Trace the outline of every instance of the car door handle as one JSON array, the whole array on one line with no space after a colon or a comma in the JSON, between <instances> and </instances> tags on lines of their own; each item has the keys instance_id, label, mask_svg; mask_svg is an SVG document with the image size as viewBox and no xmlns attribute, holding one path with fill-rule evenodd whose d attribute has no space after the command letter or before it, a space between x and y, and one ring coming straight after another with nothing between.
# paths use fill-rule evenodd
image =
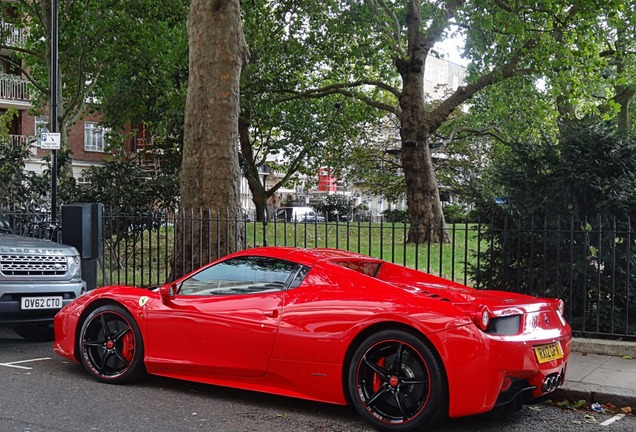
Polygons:
<instances>
[{"instance_id":1,"label":"car door handle","mask_svg":"<svg viewBox=\"0 0 636 432\"><path fill-rule=\"evenodd\" d=\"M264 316L273 318L277 318L279 313L280 312L276 309L277 310L268 311L264 311L263 314Z\"/></svg>"}]
</instances>

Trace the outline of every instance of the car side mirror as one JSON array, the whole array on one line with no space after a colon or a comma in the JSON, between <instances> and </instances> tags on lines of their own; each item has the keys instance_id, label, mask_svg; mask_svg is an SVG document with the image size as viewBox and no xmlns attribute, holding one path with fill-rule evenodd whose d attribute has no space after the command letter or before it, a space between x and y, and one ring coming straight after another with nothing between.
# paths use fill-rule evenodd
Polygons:
<instances>
[{"instance_id":1,"label":"car side mirror","mask_svg":"<svg viewBox=\"0 0 636 432\"><path fill-rule=\"evenodd\" d=\"M159 290L162 300L167 301L171 301L175 298L178 291L178 288L176 283L173 283L161 286Z\"/></svg>"}]
</instances>

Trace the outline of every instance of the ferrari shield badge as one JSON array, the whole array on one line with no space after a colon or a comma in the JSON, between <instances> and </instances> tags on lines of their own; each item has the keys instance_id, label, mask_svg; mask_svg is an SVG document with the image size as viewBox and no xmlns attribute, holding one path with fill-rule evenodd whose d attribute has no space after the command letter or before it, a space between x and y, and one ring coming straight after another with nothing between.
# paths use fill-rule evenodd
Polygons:
<instances>
[{"instance_id":1,"label":"ferrari shield badge","mask_svg":"<svg viewBox=\"0 0 636 432\"><path fill-rule=\"evenodd\" d=\"M142 307L146 304L149 299L149 297L145 296L141 296L143 297L140 297L138 302L140 307Z\"/></svg>"}]
</instances>

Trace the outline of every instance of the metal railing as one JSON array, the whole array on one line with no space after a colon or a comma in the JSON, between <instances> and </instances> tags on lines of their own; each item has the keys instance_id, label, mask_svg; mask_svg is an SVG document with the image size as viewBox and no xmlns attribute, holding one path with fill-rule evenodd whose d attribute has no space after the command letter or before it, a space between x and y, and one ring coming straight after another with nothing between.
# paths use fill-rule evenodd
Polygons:
<instances>
[{"instance_id":1,"label":"metal railing","mask_svg":"<svg viewBox=\"0 0 636 432\"><path fill-rule=\"evenodd\" d=\"M31 100L30 84L28 80L12 75L4 74L0 74L0 99L10 100L24 102L30 102Z\"/></svg>"},{"instance_id":2,"label":"metal railing","mask_svg":"<svg viewBox=\"0 0 636 432\"><path fill-rule=\"evenodd\" d=\"M25 28L20 28L13 25L4 21L0 21L0 35L6 45L11 46L24 46L26 43L29 36L29 29Z\"/></svg>"},{"instance_id":3,"label":"metal railing","mask_svg":"<svg viewBox=\"0 0 636 432\"><path fill-rule=\"evenodd\" d=\"M36 140L34 136L20 135L10 134L6 136L0 136L0 144L3 144L13 146L18 146L23 147L21 146L29 147L36 144Z\"/></svg>"},{"instance_id":4,"label":"metal railing","mask_svg":"<svg viewBox=\"0 0 636 432\"><path fill-rule=\"evenodd\" d=\"M36 211L24 209L18 209L11 207L9 208L0 208L0 232L8 229L11 233L27 237L51 240L61 242L61 225L58 223L52 223L50 219L50 213L46 211Z\"/></svg>"},{"instance_id":5,"label":"metal railing","mask_svg":"<svg viewBox=\"0 0 636 432\"><path fill-rule=\"evenodd\" d=\"M559 297L565 301L567 318L577 336L636 340L636 231L629 221L567 221L554 225L536 222L506 221L500 224L471 222L447 224L445 240L417 244L407 243L409 224L403 223L349 221L329 222L302 222L233 220L222 212L196 211L150 211L136 216L124 215L105 208L103 220L102 256L99 260L99 285L154 286L170 282L175 274L184 274L230 251L266 245L270 246L325 247L354 251L420 270L480 289L502 289L536 296ZM21 223L25 233L36 231L46 219L37 214L32 225ZM223 236L227 237L227 242L218 241ZM21 218L12 216L14 222Z\"/></svg>"}]
</instances>

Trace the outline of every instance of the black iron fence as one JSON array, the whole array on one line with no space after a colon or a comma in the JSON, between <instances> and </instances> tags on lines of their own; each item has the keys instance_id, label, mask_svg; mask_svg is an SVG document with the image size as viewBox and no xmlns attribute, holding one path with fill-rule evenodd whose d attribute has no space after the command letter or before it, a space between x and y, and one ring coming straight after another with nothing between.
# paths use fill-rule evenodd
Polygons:
<instances>
[{"instance_id":1,"label":"black iron fence","mask_svg":"<svg viewBox=\"0 0 636 432\"><path fill-rule=\"evenodd\" d=\"M581 220L572 219L549 223L545 220L527 219L447 224L445 235L440 241L415 244L405 242L410 225L402 223L348 221L338 222L257 222L245 219L233 220L222 212L198 211L151 211L135 216L125 215L106 209L103 218L102 256L99 260L99 285L118 284L141 286L153 286L169 282L175 274L184 274L230 251L265 245L273 246L324 247L355 251L437 275L480 289L501 289L533 295L559 297L565 301L567 318L577 336L636 339L636 232L629 221ZM5 218L26 235L42 236L42 229L37 229L47 220L40 215L5 213Z\"/></svg>"}]
</instances>

